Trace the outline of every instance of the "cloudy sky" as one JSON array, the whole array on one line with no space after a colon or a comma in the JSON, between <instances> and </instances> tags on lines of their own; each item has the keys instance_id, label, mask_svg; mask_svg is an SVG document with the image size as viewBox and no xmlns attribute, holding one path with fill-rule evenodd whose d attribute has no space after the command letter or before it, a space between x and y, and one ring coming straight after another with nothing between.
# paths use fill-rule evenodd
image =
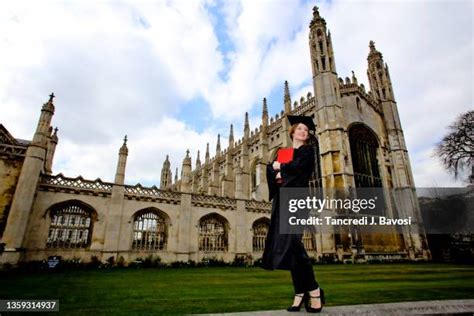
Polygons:
<instances>
[{"instance_id":1,"label":"cloudy sky","mask_svg":"<svg viewBox=\"0 0 474 316\"><path fill-rule=\"evenodd\" d=\"M390 68L392 81L417 186L454 186L463 184L442 170L432 149L446 132L446 127L461 113L473 108L473 1L343 1L237 0L233 1L195 0L155 1L1 1L0 7L0 121L16 138L31 139L43 104L53 90L56 95L53 125L59 128L59 140L53 170L72 177L80 175L92 179L113 180L119 148L126 133L130 139L126 183L159 184L160 171L166 154L170 155L173 173L181 165L186 149L190 149L194 164L198 149L203 159L207 141L214 156L218 132L225 149L231 122L237 139L243 135L244 112L249 111L252 130L260 123L262 98L267 96L270 115L278 113L283 109L283 83L288 79L293 100L312 91L308 41L308 26L312 16L312 7L317 4L331 31L338 75L345 78L354 70L359 82L369 87L366 72L369 40L373 40Z\"/></svg>"}]
</instances>

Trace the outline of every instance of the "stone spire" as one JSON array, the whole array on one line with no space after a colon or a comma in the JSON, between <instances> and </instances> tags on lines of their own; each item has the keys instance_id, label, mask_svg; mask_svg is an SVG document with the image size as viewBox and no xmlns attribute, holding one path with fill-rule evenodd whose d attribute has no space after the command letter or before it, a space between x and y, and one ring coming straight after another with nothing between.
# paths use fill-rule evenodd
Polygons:
<instances>
[{"instance_id":1,"label":"stone spire","mask_svg":"<svg viewBox=\"0 0 474 316\"><path fill-rule=\"evenodd\" d=\"M233 124L230 125L229 142L229 149L234 147L234 139Z\"/></svg>"},{"instance_id":2,"label":"stone spire","mask_svg":"<svg viewBox=\"0 0 474 316\"><path fill-rule=\"evenodd\" d=\"M387 63L384 63L383 56L375 47L375 43L371 40L369 44L370 51L367 59L368 61L368 66L367 75L368 75L371 92L373 93L375 98L382 101L395 101L392 86Z\"/></svg>"},{"instance_id":3,"label":"stone spire","mask_svg":"<svg viewBox=\"0 0 474 316\"><path fill-rule=\"evenodd\" d=\"M25 234L31 213L32 207L41 173L44 170L48 144L51 136L51 121L55 111L53 103L54 94L51 94L49 101L42 106L41 112L37 127L31 143L27 149L14 194L1 241L5 249L9 249L11 252L5 252L1 255L4 262L11 262L16 264L25 253L21 250L24 246Z\"/></svg>"},{"instance_id":4,"label":"stone spire","mask_svg":"<svg viewBox=\"0 0 474 316\"><path fill-rule=\"evenodd\" d=\"M51 135L51 122L55 111L55 107L53 103L54 93L51 93L49 100L43 104L40 117L35 134L34 135L32 143L38 146L40 146L46 149L49 139Z\"/></svg>"},{"instance_id":5,"label":"stone spire","mask_svg":"<svg viewBox=\"0 0 474 316\"><path fill-rule=\"evenodd\" d=\"M313 19L310 24L309 42L310 54L313 78L313 88L315 95L315 100L318 107L322 107L328 105L338 104L340 100L339 81L338 81L335 61L335 57L329 30L327 29L325 20L320 16L318 8L314 6L313 11Z\"/></svg>"},{"instance_id":6,"label":"stone spire","mask_svg":"<svg viewBox=\"0 0 474 316\"><path fill-rule=\"evenodd\" d=\"M178 167L176 167L175 176L174 183L177 184L178 180Z\"/></svg>"},{"instance_id":7,"label":"stone spire","mask_svg":"<svg viewBox=\"0 0 474 316\"><path fill-rule=\"evenodd\" d=\"M262 126L264 130L268 125L268 109L267 102L266 98L263 99L262 110Z\"/></svg>"},{"instance_id":8,"label":"stone spire","mask_svg":"<svg viewBox=\"0 0 474 316\"><path fill-rule=\"evenodd\" d=\"M314 6L313 9L313 18L311 22L310 23L310 28L318 26L326 26L326 21L320 16L319 9L317 6Z\"/></svg>"},{"instance_id":9,"label":"stone spire","mask_svg":"<svg viewBox=\"0 0 474 316\"><path fill-rule=\"evenodd\" d=\"M369 45L369 49L370 49L368 57L368 61L370 61L370 59L383 59L383 55L375 48L375 42L371 40L370 39Z\"/></svg>"},{"instance_id":10,"label":"stone spire","mask_svg":"<svg viewBox=\"0 0 474 316\"><path fill-rule=\"evenodd\" d=\"M221 150L220 138L220 134L218 134L216 149L216 156L220 154Z\"/></svg>"},{"instance_id":11,"label":"stone spire","mask_svg":"<svg viewBox=\"0 0 474 316\"><path fill-rule=\"evenodd\" d=\"M286 114L290 113L291 109L291 99L289 87L288 81L285 81L284 88L284 110Z\"/></svg>"},{"instance_id":12,"label":"stone spire","mask_svg":"<svg viewBox=\"0 0 474 316\"><path fill-rule=\"evenodd\" d=\"M185 158L183 159L181 175L181 184L180 191L183 192L191 192L191 158L189 155L190 151L187 148Z\"/></svg>"},{"instance_id":13,"label":"stone spire","mask_svg":"<svg viewBox=\"0 0 474 316\"><path fill-rule=\"evenodd\" d=\"M119 151L119 158L116 171L115 178L115 184L122 185L124 184L125 172L126 165L128 153L127 142L127 135L125 135L124 140L124 142Z\"/></svg>"},{"instance_id":14,"label":"stone spire","mask_svg":"<svg viewBox=\"0 0 474 316\"><path fill-rule=\"evenodd\" d=\"M200 151L198 149L197 153L196 164L196 169L200 169L201 167L200 155Z\"/></svg>"},{"instance_id":15,"label":"stone spire","mask_svg":"<svg viewBox=\"0 0 474 316\"><path fill-rule=\"evenodd\" d=\"M210 159L209 143L207 143L206 148L205 158L205 162L206 164L209 163Z\"/></svg>"},{"instance_id":16,"label":"stone spire","mask_svg":"<svg viewBox=\"0 0 474 316\"><path fill-rule=\"evenodd\" d=\"M250 127L249 123L248 112L245 112L245 116L244 129L244 139L248 139L250 136Z\"/></svg>"},{"instance_id":17,"label":"stone spire","mask_svg":"<svg viewBox=\"0 0 474 316\"><path fill-rule=\"evenodd\" d=\"M169 155L166 155L166 158L164 162L163 163L162 171L161 172L160 185L160 189L165 189L170 187L172 183L172 178L171 165L169 159Z\"/></svg>"},{"instance_id":18,"label":"stone spire","mask_svg":"<svg viewBox=\"0 0 474 316\"><path fill-rule=\"evenodd\" d=\"M190 152L188 148L186 151L186 155L184 159L183 160L183 164L190 165L191 165L191 158L189 154L190 154Z\"/></svg>"}]
</instances>

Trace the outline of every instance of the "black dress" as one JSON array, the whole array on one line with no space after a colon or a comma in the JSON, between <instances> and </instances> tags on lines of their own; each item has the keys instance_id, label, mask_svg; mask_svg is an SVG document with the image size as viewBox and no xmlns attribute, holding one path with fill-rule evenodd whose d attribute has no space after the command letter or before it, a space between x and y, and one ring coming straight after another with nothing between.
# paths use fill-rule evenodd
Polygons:
<instances>
[{"instance_id":1,"label":"black dress","mask_svg":"<svg viewBox=\"0 0 474 316\"><path fill-rule=\"evenodd\" d=\"M266 240L264 252L262 258L262 268L270 270L277 269L290 270L302 264L311 264L310 259L301 241L302 234L280 234L279 230L280 212L288 212L288 210L280 208L280 204L279 187L308 187L310 178L314 168L314 150L312 146L304 145L294 150L293 159L290 163L281 164L280 168L281 176L283 180L282 184L278 185L276 181L276 176L278 172L274 170L272 166L273 162L267 165L267 178L269 190L269 199L272 200L272 209L270 225Z\"/></svg>"}]
</instances>

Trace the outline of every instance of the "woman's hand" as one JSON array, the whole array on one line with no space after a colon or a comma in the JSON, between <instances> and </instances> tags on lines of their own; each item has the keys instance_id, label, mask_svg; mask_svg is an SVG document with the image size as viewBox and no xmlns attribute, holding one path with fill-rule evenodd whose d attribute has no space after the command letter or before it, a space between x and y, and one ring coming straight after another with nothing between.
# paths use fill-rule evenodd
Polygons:
<instances>
[{"instance_id":1,"label":"woman's hand","mask_svg":"<svg viewBox=\"0 0 474 316\"><path fill-rule=\"evenodd\" d=\"M279 171L276 175L276 179L281 179L281 174Z\"/></svg>"},{"instance_id":2,"label":"woman's hand","mask_svg":"<svg viewBox=\"0 0 474 316\"><path fill-rule=\"evenodd\" d=\"M274 161L272 166L274 170L279 171L280 169L280 163L278 161Z\"/></svg>"}]
</instances>

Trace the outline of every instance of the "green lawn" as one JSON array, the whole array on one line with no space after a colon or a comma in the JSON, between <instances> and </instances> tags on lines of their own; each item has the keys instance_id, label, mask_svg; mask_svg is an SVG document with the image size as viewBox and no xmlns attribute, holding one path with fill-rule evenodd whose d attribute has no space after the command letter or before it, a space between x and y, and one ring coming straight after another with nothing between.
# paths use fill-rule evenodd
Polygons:
<instances>
[{"instance_id":1,"label":"green lawn","mask_svg":"<svg viewBox=\"0 0 474 316\"><path fill-rule=\"evenodd\" d=\"M59 299L61 312L68 315L99 314L126 315L158 315L176 313L203 313L284 309L291 303L293 291L289 271L267 271L260 268L241 268L226 267L222 268L138 269L119 269L30 274L0 274L0 299ZM321 287L325 289L327 306L353 304L442 299L459 299L474 298L474 266L467 265L416 263L415 264L329 265L314 265L316 277Z\"/></svg>"}]
</instances>

